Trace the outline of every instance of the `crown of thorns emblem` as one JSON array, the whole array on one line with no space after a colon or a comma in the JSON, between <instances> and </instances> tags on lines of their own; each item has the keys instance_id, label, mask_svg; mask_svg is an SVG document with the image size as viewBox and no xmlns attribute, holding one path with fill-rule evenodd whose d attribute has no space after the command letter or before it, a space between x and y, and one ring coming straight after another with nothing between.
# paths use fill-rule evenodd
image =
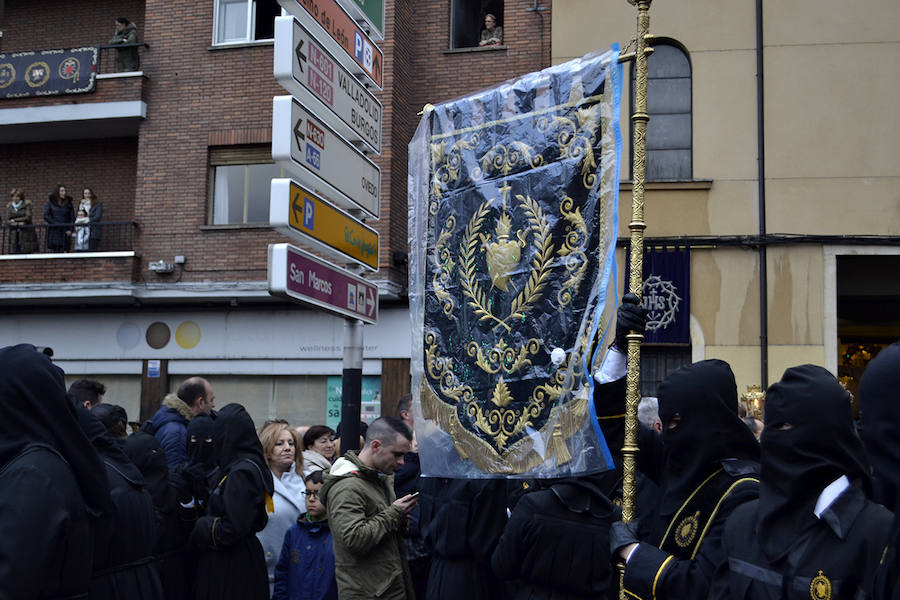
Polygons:
<instances>
[{"instance_id":1,"label":"crown of thorns emblem","mask_svg":"<svg viewBox=\"0 0 900 600\"><path fill-rule=\"evenodd\" d=\"M671 281L666 281L657 275L650 275L642 284L642 303L648 311L647 330L652 331L663 329L673 323L680 304L680 298L677 294L677 290Z\"/></svg>"}]
</instances>

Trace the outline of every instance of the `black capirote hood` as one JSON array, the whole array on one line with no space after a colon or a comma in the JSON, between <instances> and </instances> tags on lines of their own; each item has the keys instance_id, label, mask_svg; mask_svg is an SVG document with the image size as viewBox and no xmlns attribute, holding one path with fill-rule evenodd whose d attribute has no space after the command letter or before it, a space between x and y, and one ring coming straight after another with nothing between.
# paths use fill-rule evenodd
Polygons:
<instances>
[{"instance_id":1,"label":"black capirote hood","mask_svg":"<svg viewBox=\"0 0 900 600\"><path fill-rule=\"evenodd\" d=\"M86 506L94 515L109 514L114 510L103 462L78 424L74 405L67 397L63 371L51 362L49 357L28 344L0 348L0 465L4 465L31 443L44 444L56 450L69 465L81 491Z\"/></svg>"},{"instance_id":2,"label":"black capirote hood","mask_svg":"<svg viewBox=\"0 0 900 600\"><path fill-rule=\"evenodd\" d=\"M200 465L211 468L215 467L214 442L206 442L206 439L213 439L214 433L214 420L209 416L202 413L195 416L189 423L187 427L187 443L186 452L190 463Z\"/></svg>"},{"instance_id":3,"label":"black capirote hood","mask_svg":"<svg viewBox=\"0 0 900 600\"><path fill-rule=\"evenodd\" d=\"M666 475L661 487L660 514L671 515L704 480L721 468L721 461L728 459L759 460L759 445L750 431L737 415L737 392L733 372L726 362L714 358L688 365L670 374L660 385L657 392L660 418L663 428L662 438L666 451ZM676 413L680 419L674 428L668 427Z\"/></svg>"},{"instance_id":4,"label":"black capirote hood","mask_svg":"<svg viewBox=\"0 0 900 600\"><path fill-rule=\"evenodd\" d=\"M252 419L243 406L236 403L225 406L219 413L214 421L214 429L213 433L215 458L218 466L225 472L236 462L242 460L248 460L254 463L259 469L267 491L271 495L274 490L271 472L265 460L263 450L255 429Z\"/></svg>"},{"instance_id":5,"label":"black capirote hood","mask_svg":"<svg viewBox=\"0 0 900 600\"><path fill-rule=\"evenodd\" d=\"M771 561L780 559L803 530L816 521L813 512L817 500L824 488L843 475L860 483L868 496L872 492L869 471L862 444L853 425L849 394L829 371L819 366L807 364L787 369L780 381L771 385L766 393L765 426L761 439L762 454L759 511L760 521L759 528L764 552Z\"/></svg>"},{"instance_id":6,"label":"black capirote hood","mask_svg":"<svg viewBox=\"0 0 900 600\"><path fill-rule=\"evenodd\" d=\"M863 429L862 434L868 458L875 472L877 494L875 499L896 513L900 507L900 344L894 343L880 352L866 367L859 386L859 396Z\"/></svg>"}]
</instances>

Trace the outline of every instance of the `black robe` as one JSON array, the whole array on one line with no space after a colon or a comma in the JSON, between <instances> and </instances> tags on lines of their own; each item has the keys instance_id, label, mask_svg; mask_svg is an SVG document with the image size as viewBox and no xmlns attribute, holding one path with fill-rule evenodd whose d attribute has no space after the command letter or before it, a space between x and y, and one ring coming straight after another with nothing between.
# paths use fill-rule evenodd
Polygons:
<instances>
[{"instance_id":1,"label":"black robe","mask_svg":"<svg viewBox=\"0 0 900 600\"><path fill-rule=\"evenodd\" d=\"M761 437L762 469L759 500L740 508L728 522L723 547L728 559L717 571L712 591L713 598L792 599L834 600L848 598L867 598L874 573L883 554L892 519L890 512L869 500L871 492L868 463L852 422L849 394L827 370L812 364L788 369L780 381L769 387L766 397L765 428ZM817 504L825 487L845 480L849 483L816 518Z\"/></svg>"},{"instance_id":2,"label":"black robe","mask_svg":"<svg viewBox=\"0 0 900 600\"><path fill-rule=\"evenodd\" d=\"M76 406L81 426L103 460L115 510L111 518L100 520L95 527L93 570L89 593L89 600L111 600L123 598L130 600L163 600L165 596L154 562L154 546L158 533L158 515L140 472L124 452L120 441L109 436L104 425L85 408Z\"/></svg>"},{"instance_id":3,"label":"black robe","mask_svg":"<svg viewBox=\"0 0 900 600\"><path fill-rule=\"evenodd\" d=\"M223 477L208 499L207 515L198 519L191 536L198 558L193 598L200 600L267 600L269 596L268 574L262 547L255 534L264 528L268 518L267 507L274 489L271 472L265 462L262 449L251 418L240 404L230 404L222 409L214 423L214 445L217 464L222 468Z\"/></svg>"},{"instance_id":4,"label":"black robe","mask_svg":"<svg viewBox=\"0 0 900 600\"><path fill-rule=\"evenodd\" d=\"M737 415L737 392L733 374L726 362L706 359L673 372L659 387L659 411L664 430L663 436L643 426L639 430L638 470L658 486L654 506L647 506L648 497L643 495L637 512L643 519L639 530L647 534L629 558L625 573L625 590L640 598L705 598L717 568L726 559L721 544L726 519L737 507L758 497L759 447L753 436ZM624 413L624 387L618 382L620 391L611 400L620 407L617 411L604 406L605 414ZM676 427L668 428L677 413L679 420Z\"/></svg>"},{"instance_id":5,"label":"black robe","mask_svg":"<svg viewBox=\"0 0 900 600\"><path fill-rule=\"evenodd\" d=\"M502 480L468 480L422 477L420 483L422 492L419 500L421 529L425 544L432 557L427 584L426 599L431 600L492 600L502 597L502 585L491 570L490 563L492 552L503 531L506 520L506 482Z\"/></svg>"},{"instance_id":6,"label":"black robe","mask_svg":"<svg viewBox=\"0 0 900 600\"><path fill-rule=\"evenodd\" d=\"M89 586L93 556L92 521L114 510L101 460L77 424L74 405L67 399L63 372L32 346L24 344L0 349L0 596L11 598L85 597Z\"/></svg>"},{"instance_id":7,"label":"black robe","mask_svg":"<svg viewBox=\"0 0 900 600\"><path fill-rule=\"evenodd\" d=\"M895 513L890 540L873 585L873 597L877 600L900 600L900 404L897 400L897 391L900 387L900 344L895 343L882 351L868 364L860 382L859 395L863 425L862 434L868 458L873 466L876 492L875 499Z\"/></svg>"},{"instance_id":8,"label":"black robe","mask_svg":"<svg viewBox=\"0 0 900 600\"><path fill-rule=\"evenodd\" d=\"M176 497L175 491L168 483L168 469L165 454L154 436L143 432L136 432L125 441L125 452L141 472L159 519L159 525L153 550L154 554L154 564L162 583L165 599L170 600L182 600L188 597L192 580L190 576L194 569L192 558L187 550L187 536L190 530L184 526L186 519ZM193 527L193 519L189 521Z\"/></svg>"},{"instance_id":9,"label":"black robe","mask_svg":"<svg viewBox=\"0 0 900 600\"><path fill-rule=\"evenodd\" d=\"M515 600L542 600L613 599L618 586L614 579L618 574L611 569L608 539L609 528L613 522L621 518L621 512L609 498L617 492L620 482L617 471L613 470L600 475L563 480L549 484L543 489L524 495L517 504L493 554L491 564L496 575L504 580L517 579L521 581L514 596Z\"/></svg>"}]
</instances>

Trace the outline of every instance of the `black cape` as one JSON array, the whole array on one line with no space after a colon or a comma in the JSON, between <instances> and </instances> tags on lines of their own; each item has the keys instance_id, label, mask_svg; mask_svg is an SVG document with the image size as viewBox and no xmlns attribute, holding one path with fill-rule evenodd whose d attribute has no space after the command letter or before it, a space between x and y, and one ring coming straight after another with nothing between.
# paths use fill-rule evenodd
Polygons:
<instances>
[{"instance_id":1,"label":"black cape","mask_svg":"<svg viewBox=\"0 0 900 600\"><path fill-rule=\"evenodd\" d=\"M506 482L502 480L470 480L423 477L420 481L420 525L425 544L432 558L427 584L426 599L431 600L491 600L502 597L502 585L491 570L490 563L492 553L502 533L506 520Z\"/></svg>"},{"instance_id":2,"label":"black cape","mask_svg":"<svg viewBox=\"0 0 900 600\"><path fill-rule=\"evenodd\" d=\"M883 553L892 517L889 511L869 500L868 468L861 443L853 427L848 394L828 371L818 366L804 365L788 369L780 381L769 387L766 398L765 428L762 435L762 474L760 499L736 510L726 528L723 546L728 558L716 574L710 598L778 598L823 600L867 597L874 572ZM842 475L852 482L817 518L813 512L821 492Z\"/></svg>"},{"instance_id":3,"label":"black cape","mask_svg":"<svg viewBox=\"0 0 900 600\"><path fill-rule=\"evenodd\" d=\"M150 495L144 488L144 480L139 470L124 452L122 443L108 434L102 422L81 406L75 406L80 425L103 460L115 511L111 518L98 521L94 533L94 563L89 595L90 600L112 600L122 598L133 600L162 600L165 596L154 563L154 545L157 538L158 517Z\"/></svg>"},{"instance_id":4,"label":"black cape","mask_svg":"<svg viewBox=\"0 0 900 600\"><path fill-rule=\"evenodd\" d=\"M63 372L33 346L20 345L0 349L0 591L12 598L64 597L85 594L89 588L93 547L90 524L92 517L113 511L109 489L100 459L78 426L73 405L67 400Z\"/></svg>"},{"instance_id":5,"label":"black cape","mask_svg":"<svg viewBox=\"0 0 900 600\"><path fill-rule=\"evenodd\" d=\"M223 477L209 498L206 516L199 518L190 537L197 548L198 562L193 596L197 599L222 600L248 600L269 599L268 575L262 547L255 534L263 529L267 521L267 499L275 491L271 473L265 462L263 452L251 418L240 404L229 404L220 411L214 423L214 451L217 463L222 470Z\"/></svg>"}]
</instances>

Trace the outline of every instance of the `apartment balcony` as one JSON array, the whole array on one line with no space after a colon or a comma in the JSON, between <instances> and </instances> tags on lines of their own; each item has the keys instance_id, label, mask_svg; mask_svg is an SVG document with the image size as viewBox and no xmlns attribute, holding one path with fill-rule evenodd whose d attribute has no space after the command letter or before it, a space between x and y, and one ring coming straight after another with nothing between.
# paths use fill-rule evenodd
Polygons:
<instances>
[{"instance_id":1,"label":"apartment balcony","mask_svg":"<svg viewBox=\"0 0 900 600\"><path fill-rule=\"evenodd\" d=\"M145 43L99 46L85 48L68 64L63 64L52 54L45 61L39 53L13 53L1 55L0 68L0 144L98 138L128 137L137 135L140 123L146 118L146 78L139 65L136 70L122 71L117 63L117 53L137 51L140 65L144 63L150 51ZM57 76L55 89L39 90L44 73L68 75L63 82ZM96 59L92 64L80 57L92 55L91 51L95 51ZM23 97L13 97L12 89L21 89ZM90 91L79 94L80 90L89 88L91 77L94 85ZM74 77L71 72L76 66L79 70ZM48 85L55 82L48 79Z\"/></svg>"}]
</instances>

